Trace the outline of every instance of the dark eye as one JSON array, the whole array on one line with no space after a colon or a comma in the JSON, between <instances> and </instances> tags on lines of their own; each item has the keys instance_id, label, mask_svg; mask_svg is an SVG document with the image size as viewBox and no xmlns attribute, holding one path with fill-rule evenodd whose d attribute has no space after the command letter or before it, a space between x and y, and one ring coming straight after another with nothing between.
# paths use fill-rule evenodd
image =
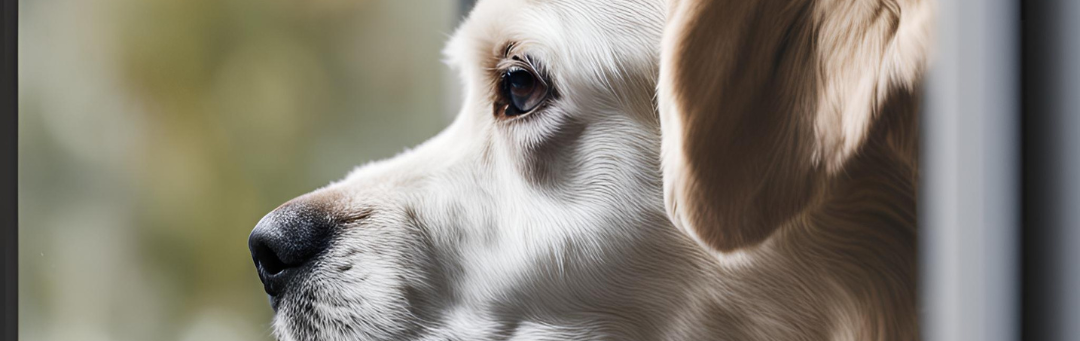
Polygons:
<instances>
[{"instance_id":1,"label":"dark eye","mask_svg":"<svg viewBox=\"0 0 1080 341\"><path fill-rule=\"evenodd\" d=\"M539 106L548 97L548 89L544 82L531 71L521 68L514 67L505 72L502 78L501 84L502 96L506 104L505 111L505 115L512 116L527 113Z\"/></svg>"}]
</instances>

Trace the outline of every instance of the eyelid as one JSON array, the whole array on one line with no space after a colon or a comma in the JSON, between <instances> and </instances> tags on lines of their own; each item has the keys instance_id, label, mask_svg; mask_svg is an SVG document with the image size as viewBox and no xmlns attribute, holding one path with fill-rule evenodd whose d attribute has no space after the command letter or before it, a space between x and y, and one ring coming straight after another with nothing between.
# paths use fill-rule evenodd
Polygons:
<instances>
[{"instance_id":1,"label":"eyelid","mask_svg":"<svg viewBox=\"0 0 1080 341\"><path fill-rule=\"evenodd\" d=\"M519 71L531 71L527 69L516 65L512 65L507 67L503 71L504 74L507 73Z\"/></svg>"},{"instance_id":2,"label":"eyelid","mask_svg":"<svg viewBox=\"0 0 1080 341\"><path fill-rule=\"evenodd\" d=\"M497 63L496 68L500 73L505 72L513 68L526 70L534 73L539 74L534 66L528 58L523 59L512 59L506 58Z\"/></svg>"},{"instance_id":3,"label":"eyelid","mask_svg":"<svg viewBox=\"0 0 1080 341\"><path fill-rule=\"evenodd\" d=\"M531 73L541 82L546 86L551 85L545 73L538 69L538 67L532 63L531 58L526 57L519 59L504 59L497 64L495 69L498 74L497 79L509 72L523 70Z\"/></svg>"}]
</instances>

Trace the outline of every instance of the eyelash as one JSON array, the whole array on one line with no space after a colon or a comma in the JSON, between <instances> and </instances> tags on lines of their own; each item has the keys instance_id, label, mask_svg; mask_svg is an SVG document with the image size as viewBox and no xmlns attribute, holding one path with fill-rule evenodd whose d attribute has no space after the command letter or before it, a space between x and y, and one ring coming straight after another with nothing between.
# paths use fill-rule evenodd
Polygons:
<instances>
[{"instance_id":1,"label":"eyelash","mask_svg":"<svg viewBox=\"0 0 1080 341\"><path fill-rule=\"evenodd\" d=\"M494 89L494 109L496 117L505 118L511 118L525 116L542 108L549 100L554 92L550 85L550 81L537 68L529 57L512 56L508 59L503 59L495 69L497 73ZM509 45L506 51L508 53L514 45Z\"/></svg>"}]
</instances>

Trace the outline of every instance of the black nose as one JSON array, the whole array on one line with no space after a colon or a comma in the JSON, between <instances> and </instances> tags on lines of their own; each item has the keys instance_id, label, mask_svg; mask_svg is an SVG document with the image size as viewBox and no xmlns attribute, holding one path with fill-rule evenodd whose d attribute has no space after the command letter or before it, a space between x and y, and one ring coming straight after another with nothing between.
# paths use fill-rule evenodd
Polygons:
<instances>
[{"instance_id":1,"label":"black nose","mask_svg":"<svg viewBox=\"0 0 1080 341\"><path fill-rule=\"evenodd\" d=\"M305 266L327 249L335 226L335 221L327 210L298 202L284 205L263 217L250 234L248 242L252 257L265 290L270 295L275 297L283 293L291 283L309 269Z\"/></svg>"}]
</instances>

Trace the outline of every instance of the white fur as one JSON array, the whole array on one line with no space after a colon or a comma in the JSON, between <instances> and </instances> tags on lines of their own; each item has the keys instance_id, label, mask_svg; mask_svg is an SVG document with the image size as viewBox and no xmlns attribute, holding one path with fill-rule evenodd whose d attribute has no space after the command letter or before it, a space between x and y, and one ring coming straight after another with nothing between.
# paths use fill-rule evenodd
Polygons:
<instances>
[{"instance_id":1,"label":"white fur","mask_svg":"<svg viewBox=\"0 0 1080 341\"><path fill-rule=\"evenodd\" d=\"M799 230L785 229L753 250L716 257L673 226L666 213L660 161L661 131L654 95L659 74L660 45L667 4L661 1L548 0L482 0L452 38L446 50L447 62L460 73L465 91L464 106L450 127L424 144L391 159L360 166L343 179L312 194L332 199L335 209L361 218L340 227L328 253L317 260L312 273L283 298L274 321L275 336L283 340L762 340L854 339L865 326L856 303L814 259L790 259L784 246L799 238ZM516 42L514 50L533 57L550 75L559 97L542 110L514 120L498 119L492 110L492 67L509 42Z\"/></svg>"}]
</instances>

